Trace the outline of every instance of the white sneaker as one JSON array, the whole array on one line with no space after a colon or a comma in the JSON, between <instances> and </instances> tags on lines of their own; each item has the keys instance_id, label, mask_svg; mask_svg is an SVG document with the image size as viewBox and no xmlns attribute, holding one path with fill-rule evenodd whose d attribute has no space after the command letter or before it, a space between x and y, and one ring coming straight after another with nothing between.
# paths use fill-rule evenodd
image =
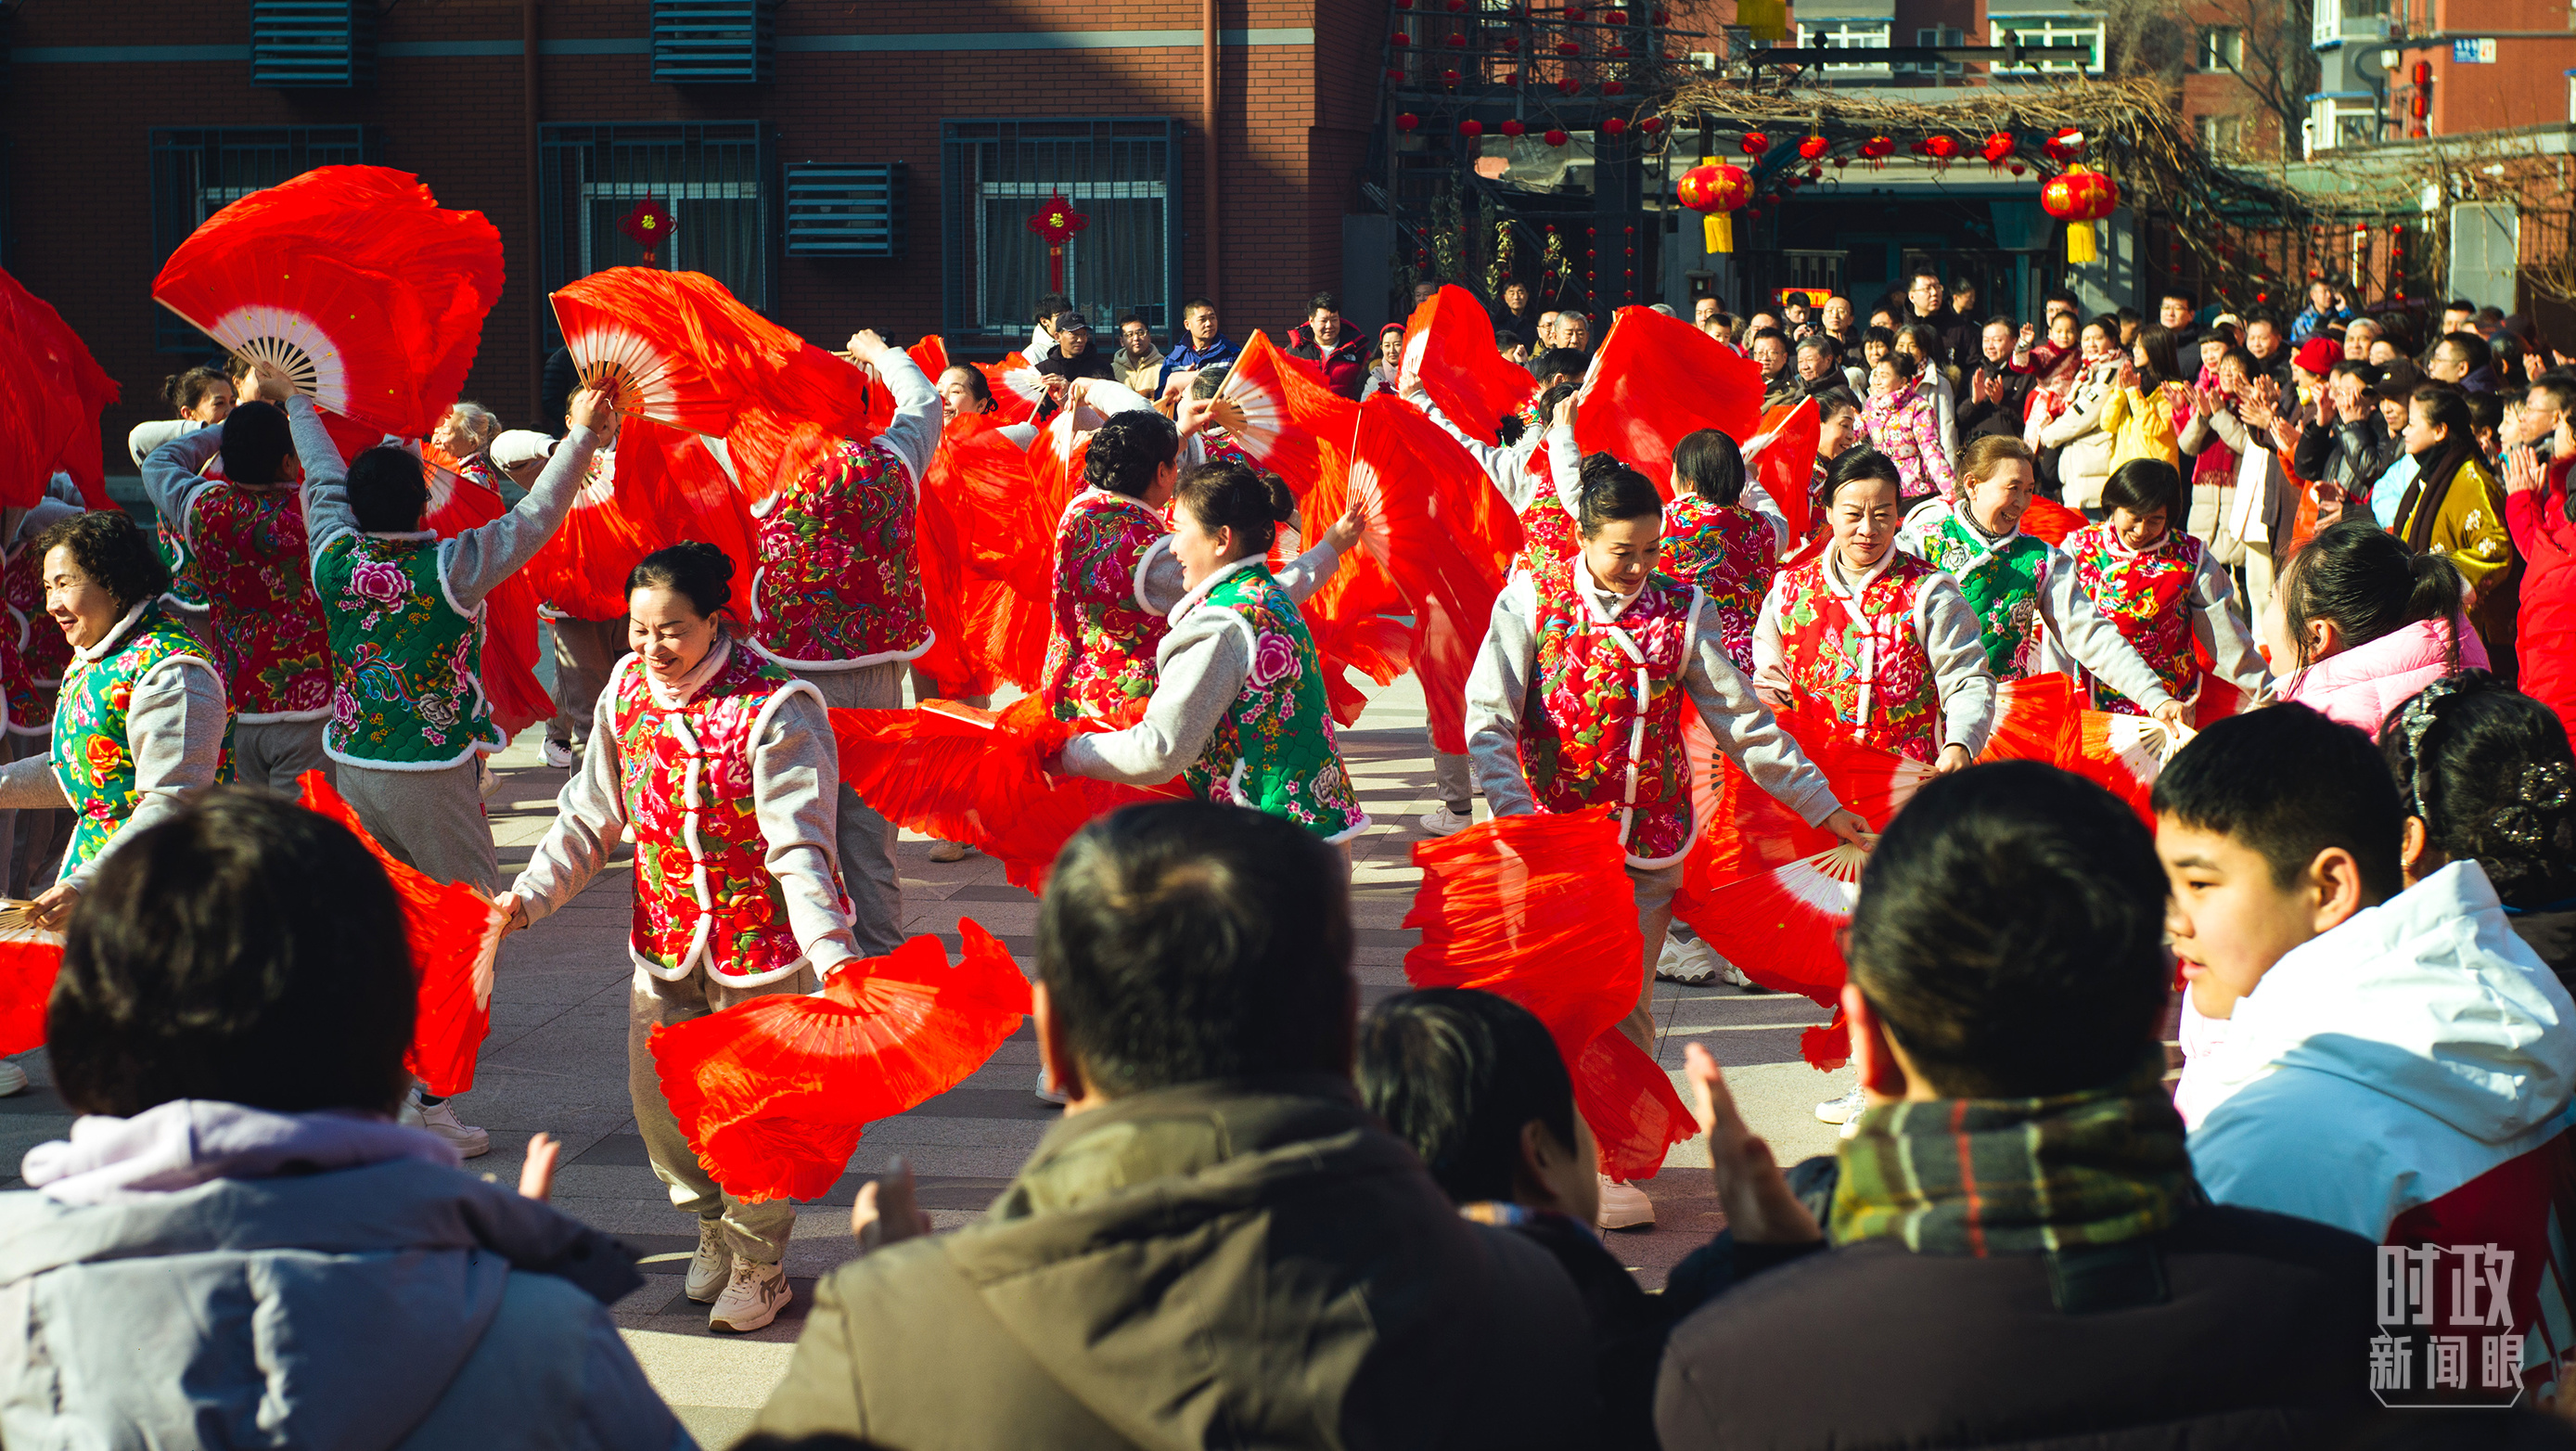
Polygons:
<instances>
[{"instance_id":1,"label":"white sneaker","mask_svg":"<svg viewBox=\"0 0 2576 1451\"><path fill-rule=\"evenodd\" d=\"M24 1069L13 1062L0 1059L0 1097L12 1096L25 1090L29 1084L29 1079Z\"/></svg>"},{"instance_id":2,"label":"white sneaker","mask_svg":"<svg viewBox=\"0 0 2576 1451\"><path fill-rule=\"evenodd\" d=\"M489 1134L484 1128L462 1124L457 1116L451 1099L432 1106L420 1103L420 1091L416 1086L407 1102L402 1121L428 1130L454 1149L462 1159L477 1157L489 1152Z\"/></svg>"},{"instance_id":3,"label":"white sneaker","mask_svg":"<svg viewBox=\"0 0 2576 1451\"><path fill-rule=\"evenodd\" d=\"M1609 1230L1651 1227L1655 1221L1654 1207L1645 1192L1631 1184L1602 1175L1599 1179L1599 1206L1596 1223L1600 1229Z\"/></svg>"},{"instance_id":4,"label":"white sneaker","mask_svg":"<svg viewBox=\"0 0 2576 1451\"><path fill-rule=\"evenodd\" d=\"M1043 1064L1038 1071L1033 1090L1035 1096L1040 1100L1051 1105L1064 1106L1069 1103L1069 1096L1053 1085Z\"/></svg>"},{"instance_id":5,"label":"white sneaker","mask_svg":"<svg viewBox=\"0 0 2576 1451\"><path fill-rule=\"evenodd\" d=\"M1702 939L1670 934L1664 939L1655 969L1657 979L1689 985L1707 985L1720 976L1720 958Z\"/></svg>"},{"instance_id":6,"label":"white sneaker","mask_svg":"<svg viewBox=\"0 0 2576 1451\"><path fill-rule=\"evenodd\" d=\"M698 1303L710 1303L716 1300L733 1271L735 1261L730 1247L725 1238L721 1218L701 1216L699 1243L688 1267L684 1288L685 1298Z\"/></svg>"},{"instance_id":7,"label":"white sneaker","mask_svg":"<svg viewBox=\"0 0 2576 1451\"><path fill-rule=\"evenodd\" d=\"M760 1263L737 1257L725 1288L715 1301L709 1319L709 1329L745 1333L768 1326L792 1298L781 1265Z\"/></svg>"},{"instance_id":8,"label":"white sneaker","mask_svg":"<svg viewBox=\"0 0 2576 1451\"><path fill-rule=\"evenodd\" d=\"M545 766L555 769L569 769L574 762L572 743L549 738L543 742L542 755Z\"/></svg>"},{"instance_id":9,"label":"white sneaker","mask_svg":"<svg viewBox=\"0 0 2576 1451\"><path fill-rule=\"evenodd\" d=\"M937 863L951 863L962 861L968 853L968 847L962 842L941 840L933 843L928 854L928 860Z\"/></svg>"},{"instance_id":10,"label":"white sneaker","mask_svg":"<svg viewBox=\"0 0 2576 1451\"><path fill-rule=\"evenodd\" d=\"M1828 1124L1845 1125L1855 1122L1867 1106L1863 1091L1856 1086L1843 1096L1817 1105L1814 1111L1818 1119Z\"/></svg>"},{"instance_id":11,"label":"white sneaker","mask_svg":"<svg viewBox=\"0 0 2576 1451\"><path fill-rule=\"evenodd\" d=\"M1445 803L1438 803L1421 818L1421 828L1428 836L1443 837L1455 834L1472 824L1472 803L1469 813L1463 815L1453 810Z\"/></svg>"}]
</instances>

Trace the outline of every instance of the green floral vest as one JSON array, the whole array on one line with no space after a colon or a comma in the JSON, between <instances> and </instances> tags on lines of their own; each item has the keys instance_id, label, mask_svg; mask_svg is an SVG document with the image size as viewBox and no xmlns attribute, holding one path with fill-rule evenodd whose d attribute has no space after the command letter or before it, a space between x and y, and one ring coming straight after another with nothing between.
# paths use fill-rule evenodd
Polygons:
<instances>
[{"instance_id":1,"label":"green floral vest","mask_svg":"<svg viewBox=\"0 0 2576 1451\"><path fill-rule=\"evenodd\" d=\"M98 659L84 662L76 658L66 667L57 701L52 742L52 765L57 779L76 816L64 870L76 870L99 854L125 824L140 797L137 764L127 732L133 692L146 673L174 658L188 657L214 667L194 635L157 602L147 605L119 645ZM230 735L228 729L218 782L229 778Z\"/></svg>"},{"instance_id":2,"label":"green floral vest","mask_svg":"<svg viewBox=\"0 0 2576 1451\"><path fill-rule=\"evenodd\" d=\"M1196 762L1185 769L1183 778L1203 800L1246 806L1285 818L1332 842L1354 835L1367 825L1340 755L1316 649L1304 621L1263 562L1254 561L1216 582L1196 605L1175 613L1175 622L1190 609L1219 610L1231 615L1246 633L1250 661L1240 693Z\"/></svg>"},{"instance_id":3,"label":"green floral vest","mask_svg":"<svg viewBox=\"0 0 2576 1451\"><path fill-rule=\"evenodd\" d=\"M2034 536L2019 533L1991 548L1951 511L1942 512L1938 524L1913 535L1918 556L1954 578L1978 619L1988 664L1998 680L2022 679L2035 671L2045 626L2037 602L2045 582L2051 546Z\"/></svg>"},{"instance_id":4,"label":"green floral vest","mask_svg":"<svg viewBox=\"0 0 2576 1451\"><path fill-rule=\"evenodd\" d=\"M440 579L436 537L430 533L385 537L345 532L329 540L315 555L314 569L334 659L333 713L325 734L326 752L336 760L388 769L442 768L507 744L492 721L481 684L482 610L465 615L453 606Z\"/></svg>"}]
</instances>

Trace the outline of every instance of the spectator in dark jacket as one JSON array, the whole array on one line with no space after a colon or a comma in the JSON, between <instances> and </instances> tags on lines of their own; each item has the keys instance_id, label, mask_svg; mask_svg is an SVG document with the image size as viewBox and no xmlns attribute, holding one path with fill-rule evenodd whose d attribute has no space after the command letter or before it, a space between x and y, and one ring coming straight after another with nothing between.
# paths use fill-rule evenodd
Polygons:
<instances>
[{"instance_id":1,"label":"spectator in dark jacket","mask_svg":"<svg viewBox=\"0 0 2576 1451\"><path fill-rule=\"evenodd\" d=\"M2300 423L2300 432L2292 460L2298 476L2323 486L2320 493L2321 524L2339 516L2342 502L2366 493L2370 484L2402 453L2402 446L2388 432L2371 391L2378 369L2348 359L2332 365L2324 393Z\"/></svg>"},{"instance_id":2,"label":"spectator in dark jacket","mask_svg":"<svg viewBox=\"0 0 2576 1451\"><path fill-rule=\"evenodd\" d=\"M2211 1205L2195 1180L2180 1120L2163 1088L2159 1034L2173 975L2162 941L2168 889L2154 843L2132 809L2097 786L2038 762L1996 762L1932 781L1893 820L1865 867L1847 943L1851 979L1841 998L1868 1107L1840 1151L1827 1224L1821 1228L1734 1109L1712 1057L1690 1045L1726 1233L1704 1254L1730 1256L1737 1283L1674 1328L1658 1383L1657 1422L1663 1447L2170 1446L2267 1448L2332 1445L2368 1415L2376 1251L2359 1235L2267 1212Z\"/></svg>"},{"instance_id":3,"label":"spectator in dark jacket","mask_svg":"<svg viewBox=\"0 0 2576 1451\"><path fill-rule=\"evenodd\" d=\"M1306 322L1290 331L1289 355L1317 363L1335 392L1347 398L1358 399L1367 373L1365 340L1353 333L1339 314L1337 297L1328 291L1314 296Z\"/></svg>"},{"instance_id":4,"label":"spectator in dark jacket","mask_svg":"<svg viewBox=\"0 0 2576 1451\"><path fill-rule=\"evenodd\" d=\"M1954 423L1962 446L1973 437L1985 435L2022 436L2029 395L2036 375L2029 350L2034 339L2030 329L2016 330L2011 320L2000 316L1988 320L1981 331L1981 358L1975 370L1964 380Z\"/></svg>"}]
</instances>

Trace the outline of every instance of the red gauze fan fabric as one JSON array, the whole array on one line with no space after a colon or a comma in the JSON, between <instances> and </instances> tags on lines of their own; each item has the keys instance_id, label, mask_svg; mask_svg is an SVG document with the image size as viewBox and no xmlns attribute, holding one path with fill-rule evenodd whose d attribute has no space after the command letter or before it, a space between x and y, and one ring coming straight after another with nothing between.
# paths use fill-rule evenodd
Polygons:
<instances>
[{"instance_id":1,"label":"red gauze fan fabric","mask_svg":"<svg viewBox=\"0 0 2576 1451\"><path fill-rule=\"evenodd\" d=\"M830 976L821 996L782 994L757 997L715 1014L652 1030L649 1043L664 1094L698 1161L726 1192L746 1202L821 1198L841 1176L867 1124L903 1113L959 1084L989 1060L1030 1009L1028 982L1001 943L971 919L959 920L962 952L954 967L936 936L914 936L888 956L848 963Z\"/></svg>"},{"instance_id":2,"label":"red gauze fan fabric","mask_svg":"<svg viewBox=\"0 0 2576 1451\"><path fill-rule=\"evenodd\" d=\"M1694 1138L1700 1130L1690 1109L1679 1097L1666 1070L1616 1028L1597 1035L1570 1066L1577 1108L1593 1131L1601 1171L1618 1180L1633 1182L1651 1179L1659 1172L1669 1148Z\"/></svg>"},{"instance_id":3,"label":"red gauze fan fabric","mask_svg":"<svg viewBox=\"0 0 2576 1451\"><path fill-rule=\"evenodd\" d=\"M1409 393L1416 382L1445 415L1467 433L1488 445L1498 443L1498 421L1527 401L1536 389L1529 371L1504 359L1496 349L1494 320L1466 289L1450 284L1419 306L1405 324L1407 333L1399 370L1399 395Z\"/></svg>"},{"instance_id":4,"label":"red gauze fan fabric","mask_svg":"<svg viewBox=\"0 0 2576 1451\"><path fill-rule=\"evenodd\" d=\"M1038 376L1023 354L1014 351L995 364L970 364L985 377L987 388L995 402L994 419L1004 426L1032 421L1038 399L1024 389L1036 384Z\"/></svg>"},{"instance_id":5,"label":"red gauze fan fabric","mask_svg":"<svg viewBox=\"0 0 2576 1451\"><path fill-rule=\"evenodd\" d=\"M1332 392L1307 364L1282 354L1263 333L1255 332L1234 362L1217 393L1216 421L1245 452L1281 477L1301 500L1323 473L1322 446L1347 442L1357 424L1361 406ZM1320 533L1323 522L1309 518L1310 533Z\"/></svg>"},{"instance_id":6,"label":"red gauze fan fabric","mask_svg":"<svg viewBox=\"0 0 2576 1451\"><path fill-rule=\"evenodd\" d=\"M1996 684L1996 718L1983 754L1984 760L2027 759L2062 764L2071 749L2078 697L2073 682L2062 673L2050 672Z\"/></svg>"},{"instance_id":7,"label":"red gauze fan fabric","mask_svg":"<svg viewBox=\"0 0 2576 1451\"><path fill-rule=\"evenodd\" d=\"M54 470L69 474L92 510L111 507L104 489L99 413L119 397L120 390L54 308L32 294L5 271L0 271L0 333L15 342L14 353L34 370L26 398L12 401L24 418L12 421L12 430L25 428L27 437L12 444L31 453L34 470L12 468L0 476L0 505L29 508L41 497ZM34 472L32 492L22 488L22 478Z\"/></svg>"},{"instance_id":8,"label":"red gauze fan fabric","mask_svg":"<svg viewBox=\"0 0 2576 1451\"><path fill-rule=\"evenodd\" d=\"M474 360L485 316L499 297L503 273L500 234L480 212L445 211L411 174L374 166L323 167L236 200L195 229L171 255L152 287L155 299L239 357L276 362L320 407L404 438L427 436L453 403Z\"/></svg>"},{"instance_id":9,"label":"red gauze fan fabric","mask_svg":"<svg viewBox=\"0 0 2576 1451\"><path fill-rule=\"evenodd\" d=\"M1066 501L1041 488L1032 475L1029 456L984 415L955 419L944 431L920 496L917 546L925 597L934 633L933 645L912 665L946 697L988 694L1004 681L1030 691L1039 683L1051 628L1053 535Z\"/></svg>"},{"instance_id":10,"label":"red gauze fan fabric","mask_svg":"<svg viewBox=\"0 0 2576 1451\"><path fill-rule=\"evenodd\" d=\"M2080 512L2053 500L2034 496L2018 523L2020 532L2039 538L2054 546L2062 546L2068 535L2085 527L2088 522Z\"/></svg>"},{"instance_id":11,"label":"red gauze fan fabric","mask_svg":"<svg viewBox=\"0 0 2576 1451\"><path fill-rule=\"evenodd\" d=\"M1762 433L1744 445L1743 452L1752 474L1781 511L1789 530L1789 545L1794 548L1806 542L1813 527L1810 499L1815 459L1820 443L1819 409L1812 396L1795 405L1769 409L1762 422Z\"/></svg>"},{"instance_id":12,"label":"red gauze fan fabric","mask_svg":"<svg viewBox=\"0 0 2576 1451\"><path fill-rule=\"evenodd\" d=\"M1330 708L1337 723L1349 728L1366 706L1367 697L1348 677L1353 669L1382 686L1419 665L1427 624L1381 557L1387 542L1384 519L1374 517L1363 536L1363 548L1344 554L1336 572L1299 606L1316 647ZM1351 464L1340 445L1326 444L1324 471L1298 497L1300 512L1318 534L1349 509Z\"/></svg>"},{"instance_id":13,"label":"red gauze fan fabric","mask_svg":"<svg viewBox=\"0 0 2576 1451\"><path fill-rule=\"evenodd\" d=\"M418 994L414 1039L405 1064L434 1097L463 1094L473 1088L477 1053L488 1031L495 956L504 921L490 900L468 883L439 883L387 853L319 771L309 771L300 778L300 804L349 828L383 868L401 899Z\"/></svg>"},{"instance_id":14,"label":"red gauze fan fabric","mask_svg":"<svg viewBox=\"0 0 2576 1451\"><path fill-rule=\"evenodd\" d=\"M0 1057L27 1052L46 1044L49 997L62 965L64 934L36 928L23 916L23 907L0 911Z\"/></svg>"},{"instance_id":15,"label":"red gauze fan fabric","mask_svg":"<svg viewBox=\"0 0 2576 1451\"><path fill-rule=\"evenodd\" d=\"M736 581L748 581L758 560L751 543L751 522L724 466L705 437L639 417L622 420L615 450L595 455L589 475L560 528L520 574L538 598L579 619L621 618L627 609L625 580L647 554L687 539L715 543L734 560Z\"/></svg>"},{"instance_id":16,"label":"red gauze fan fabric","mask_svg":"<svg viewBox=\"0 0 2576 1451\"><path fill-rule=\"evenodd\" d=\"M1028 696L1001 714L943 700L906 710L833 709L832 714L843 783L896 825L942 839L963 842L1004 863L1009 881L1037 892L1063 843L1090 820L1134 803L1189 797L1179 781L1150 789L1049 774L1042 764L1079 726L1050 719L1038 698Z\"/></svg>"},{"instance_id":17,"label":"red gauze fan fabric","mask_svg":"<svg viewBox=\"0 0 2576 1451\"><path fill-rule=\"evenodd\" d=\"M1830 832L1809 825L1757 785L1728 757L1715 755L1717 784L1711 818L1693 847L1676 900L1676 913L1715 942L1724 940L1732 929L1721 919L1710 917L1704 925L1697 904L1723 885L1828 849L1838 841ZM1823 718L1786 710L1775 718L1833 786L1837 800L1880 830L1933 774L1930 766L1852 739Z\"/></svg>"},{"instance_id":18,"label":"red gauze fan fabric","mask_svg":"<svg viewBox=\"0 0 2576 1451\"><path fill-rule=\"evenodd\" d=\"M2185 731L2178 734L2151 717L2082 710L2070 738L2071 748L2059 765L2100 784L2130 805L2152 832L2156 823L2151 806L2152 786L2163 765L2194 733Z\"/></svg>"},{"instance_id":19,"label":"red gauze fan fabric","mask_svg":"<svg viewBox=\"0 0 2576 1451\"><path fill-rule=\"evenodd\" d=\"M1692 923L1713 946L1755 982L1774 990L1797 993L1836 1013L1835 1023L1802 1033L1801 1052L1814 1067L1830 1071L1848 1061L1848 1039L1842 1035L1838 999L1848 972L1835 937L1850 920L1867 855L1840 843L1829 849L1714 890L1699 902ZM1703 922L1724 928L1715 934Z\"/></svg>"},{"instance_id":20,"label":"red gauze fan fabric","mask_svg":"<svg viewBox=\"0 0 2576 1451\"><path fill-rule=\"evenodd\" d=\"M1702 428L1716 428L1741 443L1760 432L1762 390L1760 366L1690 324L1643 307L1622 307L1593 361L1579 396L1575 425L1576 441L1585 454L1607 451L1647 475L1670 499L1673 448L1685 435Z\"/></svg>"},{"instance_id":21,"label":"red gauze fan fabric","mask_svg":"<svg viewBox=\"0 0 2576 1451\"><path fill-rule=\"evenodd\" d=\"M742 307L723 284L703 274L621 266L593 273L552 294L551 303L566 347L585 386L611 386L621 414L644 417L693 432L721 436L731 430L741 403L740 375L782 366L803 340Z\"/></svg>"}]
</instances>

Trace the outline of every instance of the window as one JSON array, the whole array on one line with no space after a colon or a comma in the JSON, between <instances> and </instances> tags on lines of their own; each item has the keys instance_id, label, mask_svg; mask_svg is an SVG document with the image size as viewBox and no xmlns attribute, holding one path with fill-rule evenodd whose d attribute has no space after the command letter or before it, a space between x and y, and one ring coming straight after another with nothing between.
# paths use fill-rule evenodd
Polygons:
<instances>
[{"instance_id":1,"label":"window","mask_svg":"<svg viewBox=\"0 0 2576 1451\"><path fill-rule=\"evenodd\" d=\"M1921 47L1956 47L1966 44L1964 33L1959 27L1931 27L1917 29L1915 44ZM1965 75L1965 64L1958 62L1928 62L1919 64L1892 67L1897 73L1913 73L1928 76L1938 75L1957 76Z\"/></svg>"},{"instance_id":2,"label":"window","mask_svg":"<svg viewBox=\"0 0 2576 1451\"><path fill-rule=\"evenodd\" d=\"M704 273L721 281L744 305L763 313L769 308L770 208L765 192L768 136L762 122L548 124L540 127L542 284L548 293L596 270L642 263L640 249L619 230L618 222L644 200L659 201L673 216L672 237L654 252L651 266ZM554 336L551 308L544 311L549 337Z\"/></svg>"},{"instance_id":3,"label":"window","mask_svg":"<svg viewBox=\"0 0 2576 1451\"><path fill-rule=\"evenodd\" d=\"M2197 127L2200 144L2204 151L2214 156L2231 154L2242 149L2244 138L2244 118L2236 115L2204 115L2198 118Z\"/></svg>"},{"instance_id":4,"label":"window","mask_svg":"<svg viewBox=\"0 0 2576 1451\"><path fill-rule=\"evenodd\" d=\"M150 131L155 270L199 224L231 202L321 166L372 163L380 160L381 134L358 125L296 128L195 128ZM154 303L156 348L166 352L209 352L217 347L209 338Z\"/></svg>"},{"instance_id":5,"label":"window","mask_svg":"<svg viewBox=\"0 0 2576 1451\"><path fill-rule=\"evenodd\" d=\"M1062 292L1101 329L1132 309L1160 332L1176 324L1181 285L1180 126L1164 117L1107 119L951 120L943 123L944 313L949 336L976 335L995 340L1026 337L1037 301L1052 289L1049 247L1026 223L1058 192L1088 221L1064 246Z\"/></svg>"},{"instance_id":6,"label":"window","mask_svg":"<svg viewBox=\"0 0 2576 1451\"><path fill-rule=\"evenodd\" d=\"M2024 47L2048 47L2065 51L2063 58L2029 59L2019 68L1995 67L2000 74L2028 74L2034 72L2099 72L2102 68L2104 25L2100 19L2080 16L2018 16L2009 29Z\"/></svg>"},{"instance_id":7,"label":"window","mask_svg":"<svg viewBox=\"0 0 2576 1451\"><path fill-rule=\"evenodd\" d=\"M2243 65L2243 33L2239 27L2211 27L2200 30L2198 65L2199 70L2235 72Z\"/></svg>"},{"instance_id":8,"label":"window","mask_svg":"<svg viewBox=\"0 0 2576 1451\"><path fill-rule=\"evenodd\" d=\"M1884 48L1891 44L1891 22L1884 19L1822 19L1798 24L1796 43L1802 46L1823 46L1831 48ZM1829 74L1885 73L1888 68L1884 63L1869 62L1848 65L1828 64L1823 69Z\"/></svg>"}]
</instances>

